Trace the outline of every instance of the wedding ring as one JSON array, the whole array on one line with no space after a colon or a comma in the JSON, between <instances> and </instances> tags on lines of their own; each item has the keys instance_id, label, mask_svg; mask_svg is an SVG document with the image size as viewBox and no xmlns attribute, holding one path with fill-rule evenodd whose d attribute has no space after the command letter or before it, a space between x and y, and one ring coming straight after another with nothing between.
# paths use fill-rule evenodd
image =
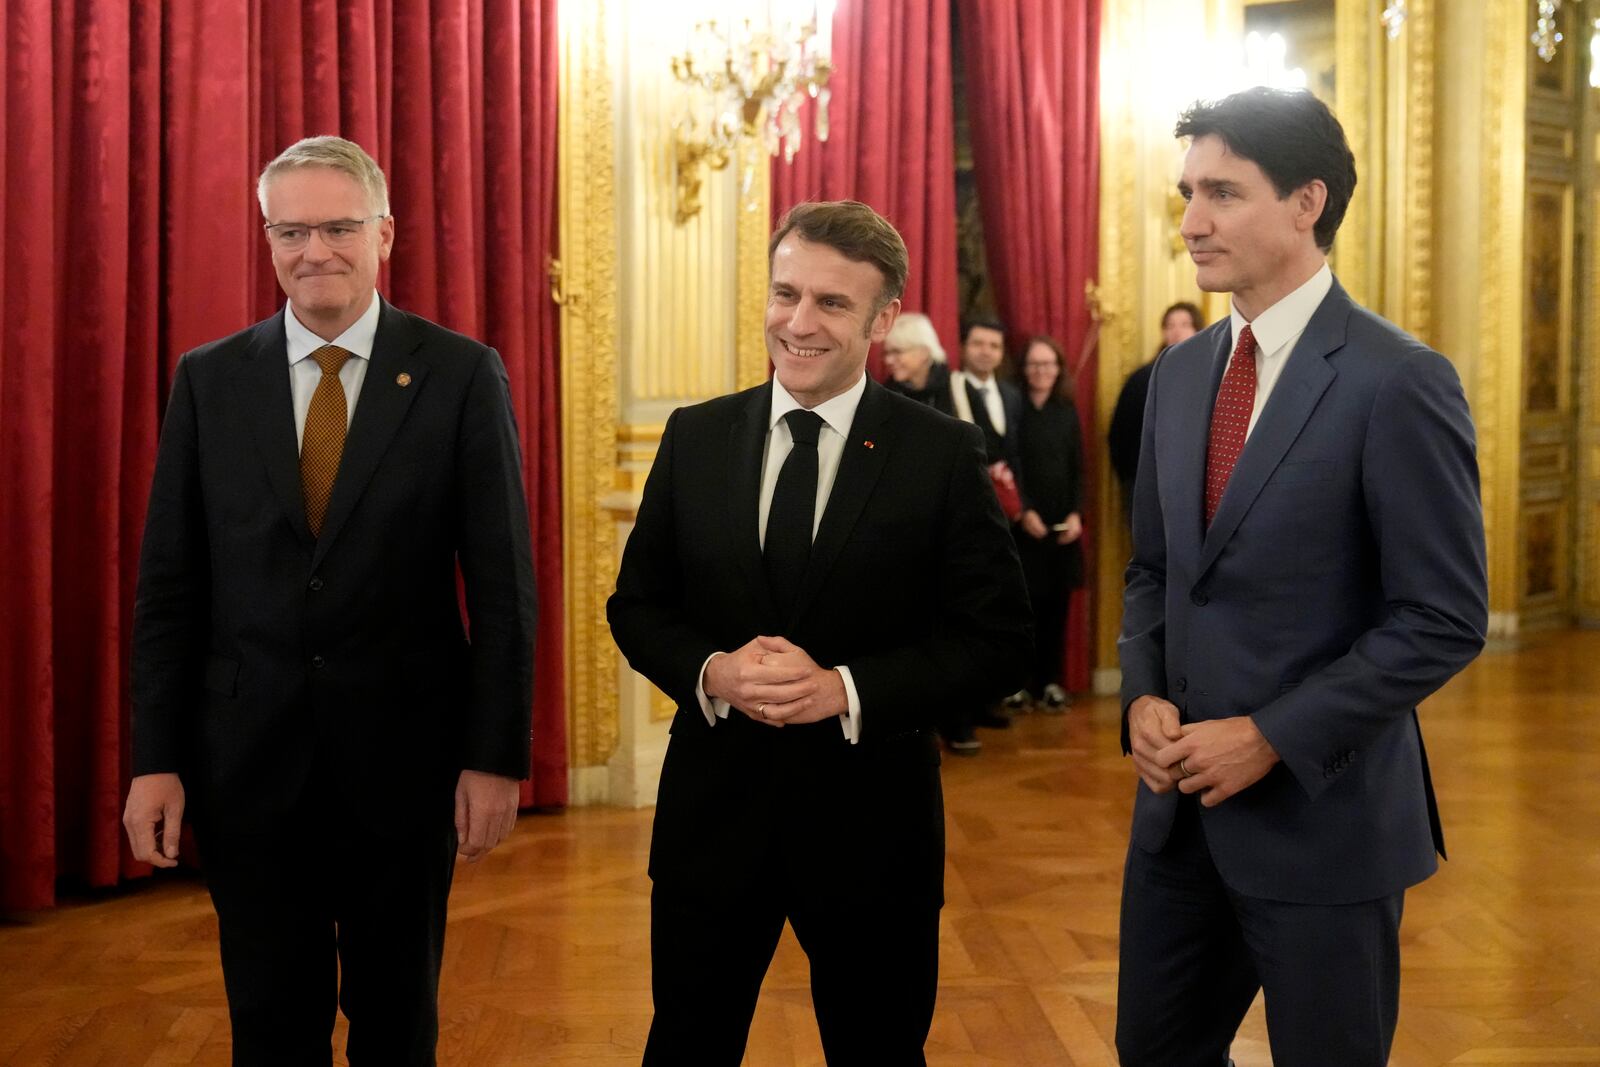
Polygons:
<instances>
[{"instance_id":1,"label":"wedding ring","mask_svg":"<svg viewBox=\"0 0 1600 1067\"><path fill-rule=\"evenodd\" d=\"M1181 758L1178 765L1183 777L1189 777L1194 774L1187 767L1186 762L1186 758Z\"/></svg>"},{"instance_id":2,"label":"wedding ring","mask_svg":"<svg viewBox=\"0 0 1600 1067\"><path fill-rule=\"evenodd\" d=\"M763 702L758 707L758 713L764 720L767 718L765 710L767 703Z\"/></svg>"}]
</instances>

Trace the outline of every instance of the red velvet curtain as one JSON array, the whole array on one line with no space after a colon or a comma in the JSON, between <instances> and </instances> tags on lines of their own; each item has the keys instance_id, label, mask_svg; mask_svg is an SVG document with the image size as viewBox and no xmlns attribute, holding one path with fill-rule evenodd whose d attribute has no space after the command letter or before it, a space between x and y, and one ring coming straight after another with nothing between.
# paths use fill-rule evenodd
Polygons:
<instances>
[{"instance_id":1,"label":"red velvet curtain","mask_svg":"<svg viewBox=\"0 0 1600 1067\"><path fill-rule=\"evenodd\" d=\"M957 0L962 47L968 71L967 102L989 276L1014 350L1032 333L1052 334L1077 364L1074 385L1083 428L1087 500L1093 501L1099 439L1094 405L1097 361L1092 350L1085 284L1097 272L1098 198L1098 92L1099 0ZM1067 683L1074 691L1088 688L1091 657L1088 600L1082 590L1074 597L1068 632ZM1084 551L1091 554L1094 547L1086 533Z\"/></svg>"},{"instance_id":2,"label":"red velvet curtain","mask_svg":"<svg viewBox=\"0 0 1600 1067\"><path fill-rule=\"evenodd\" d=\"M773 160L771 202L775 221L794 204L807 200L857 199L875 208L895 225L906 241L911 264L903 307L929 315L946 350L954 355L960 346L955 193L954 128L949 0L839 0L832 23L835 70L830 79L830 140L821 144L814 139L810 104L800 113L806 139L792 163ZM881 379L881 363L875 347L868 370Z\"/></svg>"},{"instance_id":3,"label":"red velvet curtain","mask_svg":"<svg viewBox=\"0 0 1600 1067\"><path fill-rule=\"evenodd\" d=\"M102 886L146 871L128 858L119 823L128 770L127 650L139 537L168 375L182 351L270 314L282 303L261 233L253 180L282 146L307 134L338 133L362 143L387 170L399 237L382 289L395 303L497 346L508 367L522 439L540 593L532 781L523 788L525 805L557 806L567 799L562 632L557 317L542 276L544 255L555 250L556 0L172 0L160 5L109 0L8 0L0 25L0 445L7 477L0 507L0 909L49 905L58 876Z\"/></svg>"}]
</instances>

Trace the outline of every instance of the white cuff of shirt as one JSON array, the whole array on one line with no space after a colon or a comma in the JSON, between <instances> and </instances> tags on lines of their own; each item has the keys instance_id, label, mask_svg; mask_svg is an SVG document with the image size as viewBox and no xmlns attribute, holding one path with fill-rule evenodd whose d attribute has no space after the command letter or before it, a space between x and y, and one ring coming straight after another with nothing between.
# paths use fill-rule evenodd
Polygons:
<instances>
[{"instance_id":1,"label":"white cuff of shirt","mask_svg":"<svg viewBox=\"0 0 1600 1067\"><path fill-rule=\"evenodd\" d=\"M847 712L839 717L844 736L851 745L859 743L861 724L861 708L860 699L851 673L848 667L841 665L836 669L842 679L847 697ZM718 651L711 654L702 664L695 692L697 700L709 726L714 727L719 719L727 719L732 706L724 700L709 697L704 690L704 673L712 658L725 653Z\"/></svg>"},{"instance_id":2,"label":"white cuff of shirt","mask_svg":"<svg viewBox=\"0 0 1600 1067\"><path fill-rule=\"evenodd\" d=\"M731 708L727 701L708 697L704 689L704 676L706 668L712 659L725 653L718 651L709 655L702 665L699 675L695 692L699 704L709 726L714 727L719 718L727 718Z\"/></svg>"},{"instance_id":3,"label":"white cuff of shirt","mask_svg":"<svg viewBox=\"0 0 1600 1067\"><path fill-rule=\"evenodd\" d=\"M846 740L852 745L859 743L861 726L861 702L850 670L847 666L841 665L836 668L843 681L847 696L848 713L839 717Z\"/></svg>"}]
</instances>

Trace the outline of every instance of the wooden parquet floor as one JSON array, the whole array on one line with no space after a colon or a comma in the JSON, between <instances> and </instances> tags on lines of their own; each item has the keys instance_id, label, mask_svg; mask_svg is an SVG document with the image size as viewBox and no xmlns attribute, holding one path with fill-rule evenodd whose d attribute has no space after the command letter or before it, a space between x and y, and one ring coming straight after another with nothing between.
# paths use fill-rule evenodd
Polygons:
<instances>
[{"instance_id":1,"label":"wooden parquet floor","mask_svg":"<svg viewBox=\"0 0 1600 1067\"><path fill-rule=\"evenodd\" d=\"M1422 711L1452 857L1439 875L1407 896L1402 1009L1393 1062L1396 1066L1600 1064L1600 633L1550 634L1521 652L1487 654ZM1026 717L1010 732L988 732L980 760L946 760L949 862L939 1006L928 1045L929 1062L939 1067L1111 1065L1118 895L1131 800L1132 772L1118 754L1115 703L1092 699L1062 718ZM578 809L562 816L523 816L512 840L480 865L458 869L442 989L442 1065L637 1065L650 1018L646 856L651 813ZM165 878L146 886L64 906L0 928L0 1063L49 1067L227 1064L229 1045L213 915L201 885L190 878ZM746 1062L757 1067L804 1067L823 1063L811 1013L804 956L787 934L764 987ZM1234 1048L1239 1067L1269 1064L1259 1001Z\"/></svg>"}]
</instances>

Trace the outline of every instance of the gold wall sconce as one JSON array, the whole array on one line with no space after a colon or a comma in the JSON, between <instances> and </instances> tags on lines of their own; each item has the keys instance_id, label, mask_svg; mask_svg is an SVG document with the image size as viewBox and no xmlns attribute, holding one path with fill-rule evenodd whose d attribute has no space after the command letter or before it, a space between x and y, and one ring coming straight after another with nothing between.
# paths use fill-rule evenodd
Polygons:
<instances>
[{"instance_id":1,"label":"gold wall sconce","mask_svg":"<svg viewBox=\"0 0 1600 1067\"><path fill-rule=\"evenodd\" d=\"M802 4L809 9L803 22L784 18L775 12L762 25L748 18L719 23L715 20L697 23L689 45L671 61L673 77L684 89L683 111L673 124L673 160L677 193L675 217L681 226L701 211L700 194L706 170L723 170L737 155L741 140L758 140L773 157L782 151L786 162L792 161L804 138L798 111L807 99L815 101L813 133L817 141L828 140L828 80L831 74L831 0ZM753 174L744 174L746 193ZM774 7L796 7L792 2Z\"/></svg>"}]
</instances>

